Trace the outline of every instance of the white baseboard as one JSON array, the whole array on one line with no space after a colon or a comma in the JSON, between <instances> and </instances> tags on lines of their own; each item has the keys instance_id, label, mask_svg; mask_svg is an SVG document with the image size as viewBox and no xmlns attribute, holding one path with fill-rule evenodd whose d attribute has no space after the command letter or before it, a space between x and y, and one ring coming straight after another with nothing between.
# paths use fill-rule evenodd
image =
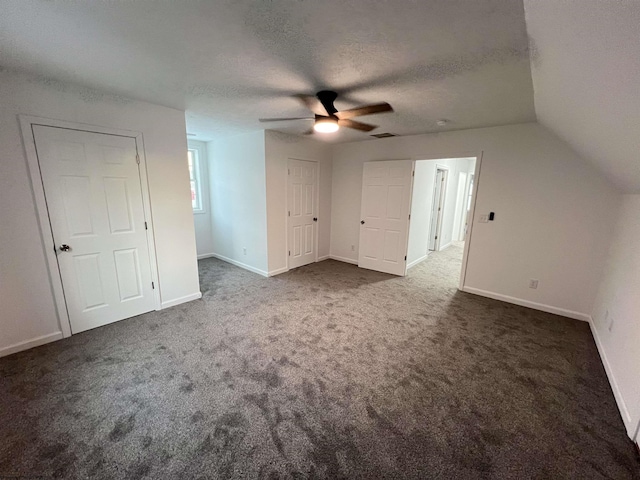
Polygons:
<instances>
[{"instance_id":1,"label":"white baseboard","mask_svg":"<svg viewBox=\"0 0 640 480\"><path fill-rule=\"evenodd\" d=\"M358 260L349 259L349 258L332 255L329 255L329 259L330 257L331 259L343 262L357 265L358 264Z\"/></svg>"},{"instance_id":2,"label":"white baseboard","mask_svg":"<svg viewBox=\"0 0 640 480\"><path fill-rule=\"evenodd\" d=\"M317 260L317 262L320 262L331 258L330 255L326 255L319 257Z\"/></svg>"},{"instance_id":3,"label":"white baseboard","mask_svg":"<svg viewBox=\"0 0 640 480\"><path fill-rule=\"evenodd\" d=\"M202 259L215 257L215 254L213 253L208 253L206 254L202 254L197 256L198 261L199 260Z\"/></svg>"},{"instance_id":4,"label":"white baseboard","mask_svg":"<svg viewBox=\"0 0 640 480\"><path fill-rule=\"evenodd\" d=\"M270 271L269 271L267 276L270 277L275 276L280 274L285 273L289 271L288 267L285 267L278 269Z\"/></svg>"},{"instance_id":5,"label":"white baseboard","mask_svg":"<svg viewBox=\"0 0 640 480\"><path fill-rule=\"evenodd\" d=\"M211 256L219 259L236 266L258 274L267 277L269 276L268 272L254 267L235 260L229 258L219 254L215 253Z\"/></svg>"},{"instance_id":6,"label":"white baseboard","mask_svg":"<svg viewBox=\"0 0 640 480\"><path fill-rule=\"evenodd\" d=\"M52 333L14 344L6 347L0 348L0 357L10 355L17 352L26 350L55 341L59 340L63 338L63 333L59 331L59 332Z\"/></svg>"},{"instance_id":7,"label":"white baseboard","mask_svg":"<svg viewBox=\"0 0 640 480\"><path fill-rule=\"evenodd\" d=\"M450 242L445 245L440 247L438 251L442 251L446 249L452 245L452 242Z\"/></svg>"},{"instance_id":8,"label":"white baseboard","mask_svg":"<svg viewBox=\"0 0 640 480\"><path fill-rule=\"evenodd\" d=\"M407 265L407 270L417 265L422 262L428 258L428 254L426 254L418 259L413 261Z\"/></svg>"},{"instance_id":9,"label":"white baseboard","mask_svg":"<svg viewBox=\"0 0 640 480\"><path fill-rule=\"evenodd\" d=\"M161 309L163 309L174 306L184 303L202 298L202 292L198 292L193 294L166 301L161 303Z\"/></svg>"},{"instance_id":10,"label":"white baseboard","mask_svg":"<svg viewBox=\"0 0 640 480\"><path fill-rule=\"evenodd\" d=\"M627 431L629 438L633 439L636 432L636 425L632 425L632 420L617 383L601 341L600 339L592 318L589 315L589 323L591 330L594 339L603 365L615 398L619 410Z\"/></svg>"},{"instance_id":11,"label":"white baseboard","mask_svg":"<svg viewBox=\"0 0 640 480\"><path fill-rule=\"evenodd\" d=\"M462 290L465 292L493 299L534 309L583 321L589 322L590 316L587 314L552 306L518 298L470 287L465 286Z\"/></svg>"}]
</instances>

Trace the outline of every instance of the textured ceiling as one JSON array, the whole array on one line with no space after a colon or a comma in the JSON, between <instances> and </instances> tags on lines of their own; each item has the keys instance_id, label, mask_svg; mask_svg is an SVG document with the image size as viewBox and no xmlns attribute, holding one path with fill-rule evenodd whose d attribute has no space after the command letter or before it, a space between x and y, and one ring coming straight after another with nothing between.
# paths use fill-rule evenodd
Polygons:
<instances>
[{"instance_id":1,"label":"textured ceiling","mask_svg":"<svg viewBox=\"0 0 640 480\"><path fill-rule=\"evenodd\" d=\"M526 22L532 45L532 71L535 95L535 105L538 121L558 134L585 158L591 160L621 191L640 193L640 0L525 0Z\"/></svg>"},{"instance_id":2,"label":"textured ceiling","mask_svg":"<svg viewBox=\"0 0 640 480\"><path fill-rule=\"evenodd\" d=\"M62 81L69 81L141 100L186 110L188 129L202 139L264 128L257 118L306 116L308 112L291 97L295 94L312 94L323 88L336 89L341 95L335 105L340 109L381 101L392 103L395 113L360 118L380 125L373 133L411 134L535 121L527 35L522 0L455 0L373 1L367 0L155 1L0 0L0 65ZM326 138L332 142L369 139L365 133L343 130ZM308 129L309 122L270 124L271 128L296 134ZM440 118L450 120L443 129L435 124Z\"/></svg>"}]
</instances>

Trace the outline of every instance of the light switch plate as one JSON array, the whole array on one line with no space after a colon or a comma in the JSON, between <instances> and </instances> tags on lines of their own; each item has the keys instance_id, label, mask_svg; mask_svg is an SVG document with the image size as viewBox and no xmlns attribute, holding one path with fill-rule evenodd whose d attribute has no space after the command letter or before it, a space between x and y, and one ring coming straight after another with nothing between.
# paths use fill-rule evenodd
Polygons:
<instances>
[{"instance_id":1,"label":"light switch plate","mask_svg":"<svg viewBox=\"0 0 640 480\"><path fill-rule=\"evenodd\" d=\"M482 223L488 223L488 214L481 214L480 217L479 222Z\"/></svg>"}]
</instances>

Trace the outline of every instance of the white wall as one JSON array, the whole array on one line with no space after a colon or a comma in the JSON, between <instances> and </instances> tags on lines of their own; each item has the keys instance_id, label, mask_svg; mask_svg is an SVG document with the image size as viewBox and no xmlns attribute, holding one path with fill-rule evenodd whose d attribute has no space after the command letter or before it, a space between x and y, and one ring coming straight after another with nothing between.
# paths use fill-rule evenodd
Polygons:
<instances>
[{"instance_id":1,"label":"white wall","mask_svg":"<svg viewBox=\"0 0 640 480\"><path fill-rule=\"evenodd\" d=\"M310 160L318 162L319 182L318 241L318 258L329 256L330 246L332 162L331 157L331 145L308 138L302 138L273 131L266 131L266 166L268 254L269 273L273 275L287 270L287 233L286 229L287 221L286 215L287 207L287 171L288 159Z\"/></svg>"},{"instance_id":2,"label":"white wall","mask_svg":"<svg viewBox=\"0 0 640 480\"><path fill-rule=\"evenodd\" d=\"M608 253L605 270L599 288L592 314L594 333L619 405L629 436L633 436L640 421L640 195L625 195L618 215L616 228L611 232L612 243Z\"/></svg>"},{"instance_id":3,"label":"white wall","mask_svg":"<svg viewBox=\"0 0 640 480\"><path fill-rule=\"evenodd\" d=\"M198 149L199 155L199 160L201 191L203 210L201 211L193 212L196 244L198 258L203 258L212 255L214 251L213 244L213 239L210 191L210 178L208 165L209 161L207 146L205 142L193 140L188 140L188 147Z\"/></svg>"},{"instance_id":4,"label":"white wall","mask_svg":"<svg viewBox=\"0 0 640 480\"><path fill-rule=\"evenodd\" d=\"M193 220L191 212L187 164L184 112L136 101L46 79L0 71L0 208L0 285L0 355L59 337L61 329L56 313L44 252L51 247L50 240L44 244L38 225L34 200L17 115L24 114L92 125L143 132L147 165L161 299L163 303L176 302L199 295L199 288Z\"/></svg>"},{"instance_id":5,"label":"white wall","mask_svg":"<svg viewBox=\"0 0 640 480\"><path fill-rule=\"evenodd\" d=\"M611 213L617 208L619 196L611 185L563 142L537 123L392 138L334 145L333 165L331 255L357 262L362 169L363 161L408 158L415 159L469 157L482 153L482 170L477 184L477 205L467 269L465 288L473 292L585 319L590 312L604 262L601 252L607 249L612 222ZM480 224L476 222L478 215L491 211L496 213L496 221ZM540 279L538 290L527 288L530 277ZM351 245L356 245L356 251L351 251Z\"/></svg>"},{"instance_id":6,"label":"white wall","mask_svg":"<svg viewBox=\"0 0 640 480\"><path fill-rule=\"evenodd\" d=\"M263 275L268 275L267 249L265 150L265 131L258 131L215 140L209 143L209 161L213 247L215 256Z\"/></svg>"}]
</instances>

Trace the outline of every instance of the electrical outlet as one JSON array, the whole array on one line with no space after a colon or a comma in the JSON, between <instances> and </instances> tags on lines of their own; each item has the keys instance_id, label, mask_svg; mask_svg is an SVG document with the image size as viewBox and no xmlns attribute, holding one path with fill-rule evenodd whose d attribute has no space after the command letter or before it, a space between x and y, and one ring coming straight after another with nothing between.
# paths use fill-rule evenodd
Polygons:
<instances>
[{"instance_id":1,"label":"electrical outlet","mask_svg":"<svg viewBox=\"0 0 640 480\"><path fill-rule=\"evenodd\" d=\"M539 281L536 279L530 279L529 284L529 288L533 289L537 289Z\"/></svg>"},{"instance_id":2,"label":"electrical outlet","mask_svg":"<svg viewBox=\"0 0 640 480\"><path fill-rule=\"evenodd\" d=\"M247 247L243 248L243 254L246 255L247 253L247 249L245 248Z\"/></svg>"},{"instance_id":3,"label":"electrical outlet","mask_svg":"<svg viewBox=\"0 0 640 480\"><path fill-rule=\"evenodd\" d=\"M351 245L351 251L355 251L355 245Z\"/></svg>"}]
</instances>

